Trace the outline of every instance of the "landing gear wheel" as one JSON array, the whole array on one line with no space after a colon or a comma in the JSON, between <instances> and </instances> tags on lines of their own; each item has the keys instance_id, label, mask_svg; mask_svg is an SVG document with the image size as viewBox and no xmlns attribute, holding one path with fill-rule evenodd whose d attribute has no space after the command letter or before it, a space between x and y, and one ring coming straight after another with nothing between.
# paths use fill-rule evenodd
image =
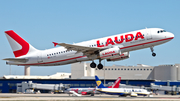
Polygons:
<instances>
[{"instance_id":1,"label":"landing gear wheel","mask_svg":"<svg viewBox=\"0 0 180 101\"><path fill-rule=\"evenodd\" d=\"M93 61L90 65L91 68L96 68L96 65Z\"/></svg>"},{"instance_id":2,"label":"landing gear wheel","mask_svg":"<svg viewBox=\"0 0 180 101\"><path fill-rule=\"evenodd\" d=\"M102 63L98 64L97 68L99 69L103 69L103 65L101 64Z\"/></svg>"},{"instance_id":3,"label":"landing gear wheel","mask_svg":"<svg viewBox=\"0 0 180 101\"><path fill-rule=\"evenodd\" d=\"M152 56L155 57L156 55L156 53L152 53Z\"/></svg>"}]
</instances>

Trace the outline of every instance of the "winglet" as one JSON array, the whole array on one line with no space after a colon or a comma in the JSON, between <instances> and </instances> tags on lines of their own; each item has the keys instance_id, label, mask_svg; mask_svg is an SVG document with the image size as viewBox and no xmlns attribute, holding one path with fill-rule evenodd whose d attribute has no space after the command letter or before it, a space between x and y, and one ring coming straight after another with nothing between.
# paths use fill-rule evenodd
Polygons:
<instances>
[{"instance_id":1,"label":"winglet","mask_svg":"<svg viewBox=\"0 0 180 101\"><path fill-rule=\"evenodd\" d=\"M57 47L55 46L59 44L55 42L51 42L54 44L54 47Z\"/></svg>"}]
</instances>

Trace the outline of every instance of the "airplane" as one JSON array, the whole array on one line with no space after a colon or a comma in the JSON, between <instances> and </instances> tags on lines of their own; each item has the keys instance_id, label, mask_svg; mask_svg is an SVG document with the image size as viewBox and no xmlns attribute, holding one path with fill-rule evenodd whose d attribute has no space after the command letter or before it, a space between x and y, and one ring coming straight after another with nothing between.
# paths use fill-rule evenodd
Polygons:
<instances>
[{"instance_id":1,"label":"airplane","mask_svg":"<svg viewBox=\"0 0 180 101\"><path fill-rule=\"evenodd\" d=\"M74 93L77 93L83 95L89 95L94 96L95 93L99 93L96 91L96 88L67 88L69 89L65 90L65 93L70 94L72 93L76 95L78 95ZM121 77L118 77L116 81L110 86L107 88L119 88L120 80L121 82ZM74 91L75 92L70 92L70 91Z\"/></svg>"},{"instance_id":2,"label":"airplane","mask_svg":"<svg viewBox=\"0 0 180 101\"><path fill-rule=\"evenodd\" d=\"M167 42L173 39L174 38L174 34L167 32L163 29L159 28L145 28L147 29L143 29L139 30L111 36L95 39L74 44L60 43L53 42L54 46L55 46L59 45L63 47L56 47L51 49L43 50L39 50L35 48L30 44L13 31L14 30L5 31L6 36L9 42L15 56L15 58L6 58L2 60L6 60L6 64L10 65L27 66L50 66L63 65L77 62L88 61L92 61L90 65L91 68L96 68L96 64L94 60L98 59L99 60L99 64L97 66L98 70L103 68L103 66L100 62L105 59L108 61L117 61L126 59L130 57L130 56L129 52L145 48L150 48L152 53L152 56L156 57L156 53L154 53L154 49L153 47Z\"/></svg>"},{"instance_id":3,"label":"airplane","mask_svg":"<svg viewBox=\"0 0 180 101\"><path fill-rule=\"evenodd\" d=\"M148 95L152 94L152 92L148 92L147 90L143 89L135 89L131 88L133 89L129 88L111 88L105 87L98 77L96 75L95 78L96 84L97 88L96 86L96 91L100 91L99 92L111 95L115 95L124 96L130 95L131 97L135 97L139 95L147 96Z\"/></svg>"}]
</instances>

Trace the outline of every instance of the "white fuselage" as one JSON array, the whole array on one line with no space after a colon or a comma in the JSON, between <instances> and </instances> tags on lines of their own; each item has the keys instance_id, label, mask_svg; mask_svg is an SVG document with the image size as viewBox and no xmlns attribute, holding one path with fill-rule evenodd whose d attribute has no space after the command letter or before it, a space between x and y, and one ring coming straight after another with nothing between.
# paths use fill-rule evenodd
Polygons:
<instances>
[{"instance_id":1,"label":"white fuselage","mask_svg":"<svg viewBox=\"0 0 180 101\"><path fill-rule=\"evenodd\" d=\"M132 92L137 94L138 95L148 95L152 93L147 91L148 90L142 89L138 89L124 88L97 88L96 90L102 93L105 93L111 95L131 95Z\"/></svg>"},{"instance_id":2,"label":"white fuselage","mask_svg":"<svg viewBox=\"0 0 180 101\"><path fill-rule=\"evenodd\" d=\"M162 32L158 33L158 31L160 31L164 29L156 28L147 28L149 29L144 29L130 32L116 35L106 37L78 43L74 44L75 45L90 47L108 48L115 47L119 47L121 51L121 53L126 52L132 51L145 48L151 47L162 44L169 41L174 38L174 35L172 33L168 32ZM69 50L67 52L67 49L63 47L58 47L54 48L45 50L39 50L35 52L19 57L17 58L26 58L29 60L25 63L19 62L15 62L9 61L8 64L13 65L20 65L39 66L48 66L61 65L78 62L91 60L93 59L80 52ZM141 33L142 36L137 36L140 35L139 32ZM98 57L94 58L97 59L98 59Z\"/></svg>"}]
</instances>

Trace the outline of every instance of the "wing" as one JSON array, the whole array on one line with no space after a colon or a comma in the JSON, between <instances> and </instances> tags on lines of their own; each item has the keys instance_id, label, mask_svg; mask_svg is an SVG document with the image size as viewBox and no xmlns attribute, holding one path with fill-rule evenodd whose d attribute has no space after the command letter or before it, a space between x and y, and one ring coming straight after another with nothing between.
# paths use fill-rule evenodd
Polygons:
<instances>
[{"instance_id":1,"label":"wing","mask_svg":"<svg viewBox=\"0 0 180 101\"><path fill-rule=\"evenodd\" d=\"M53 42L54 44L54 46L59 45L64 47L68 50L73 50L77 51L77 53L81 52L87 55L89 54L90 55L95 53L96 52L100 52L98 51L103 50L103 48L91 47L82 46L78 45L75 45L63 43L57 43Z\"/></svg>"},{"instance_id":2,"label":"wing","mask_svg":"<svg viewBox=\"0 0 180 101\"><path fill-rule=\"evenodd\" d=\"M3 60L16 62L23 62L24 63L28 61L28 59L24 58L5 58L7 59L3 59Z\"/></svg>"}]
</instances>

